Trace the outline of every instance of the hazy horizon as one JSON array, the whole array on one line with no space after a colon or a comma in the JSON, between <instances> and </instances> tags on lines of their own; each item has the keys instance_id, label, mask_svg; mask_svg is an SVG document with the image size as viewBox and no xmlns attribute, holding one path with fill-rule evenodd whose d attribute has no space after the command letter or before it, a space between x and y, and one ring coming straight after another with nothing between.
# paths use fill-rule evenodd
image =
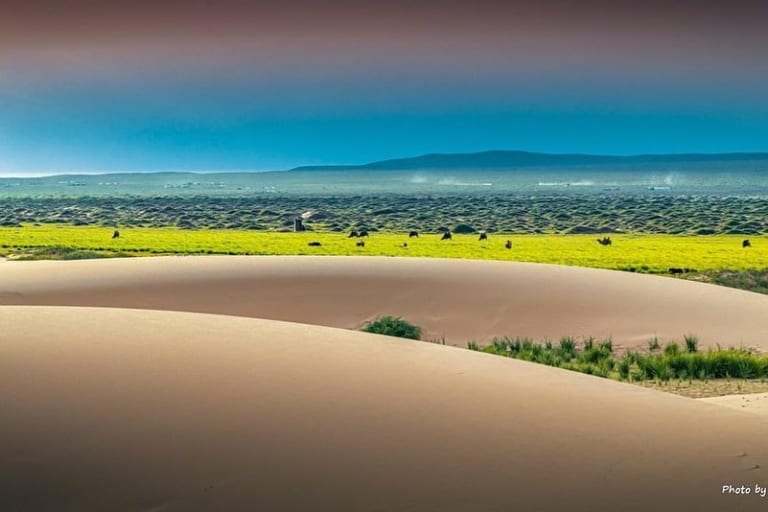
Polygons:
<instances>
[{"instance_id":1,"label":"hazy horizon","mask_svg":"<svg viewBox=\"0 0 768 512\"><path fill-rule=\"evenodd\" d=\"M288 168L276 169L198 169L194 170L178 169L152 169L129 171L90 171L80 172L73 170L62 172L45 172L35 173L31 172L15 174L0 172L0 178L7 179L17 178L21 179L28 178L48 178L64 176L101 176L133 174L223 174L254 173L272 173L299 170L304 167L313 167L308 164ZM757 151L755 152L709 153L705 152L697 153L632 154L594 154L582 152L566 153L536 153L548 156L567 156L571 155L623 157L664 156L706 155L710 156L742 154L767 155L768 151ZM409 159L435 155L447 155L458 156L497 152L524 153L535 153L524 150L514 149L491 149L472 153L426 153L418 155L403 155L392 160ZM328 167L357 167L381 161L368 161L349 164L327 164ZM461 172L472 172L471 168L466 168ZM429 170L429 168L419 169L415 167L415 171ZM494 172L504 172L504 168L499 168ZM515 169L511 165L508 170ZM567 165L561 167L567 169ZM559 168L553 165L553 169Z\"/></svg>"}]
</instances>

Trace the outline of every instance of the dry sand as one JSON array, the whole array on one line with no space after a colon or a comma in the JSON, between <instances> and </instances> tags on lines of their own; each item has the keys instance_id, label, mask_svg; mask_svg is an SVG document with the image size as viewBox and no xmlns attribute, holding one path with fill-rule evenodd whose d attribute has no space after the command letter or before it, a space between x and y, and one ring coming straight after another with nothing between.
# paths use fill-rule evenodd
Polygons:
<instances>
[{"instance_id":1,"label":"dry sand","mask_svg":"<svg viewBox=\"0 0 768 512\"><path fill-rule=\"evenodd\" d=\"M699 399L703 402L706 402L753 413L768 418L768 393L755 393L751 394L739 394Z\"/></svg>"},{"instance_id":2,"label":"dry sand","mask_svg":"<svg viewBox=\"0 0 768 512\"><path fill-rule=\"evenodd\" d=\"M768 348L768 296L683 280L613 271L508 262L372 257L281 257L215 256L211 257L168 257L109 260L12 262L0 266L0 304L103 306L156 309L238 315L355 329L380 315L399 315L424 328L426 338L443 338L450 344L463 345L470 340L483 341L502 335L557 339L562 336L610 337L621 346L645 345L650 337L681 340L684 334L698 334L704 346L714 344Z\"/></svg>"},{"instance_id":3,"label":"dry sand","mask_svg":"<svg viewBox=\"0 0 768 512\"><path fill-rule=\"evenodd\" d=\"M153 510L472 511L742 511L765 510L768 497L721 495L722 485L765 485L768 463L767 422L759 416L590 376L464 350L328 328L246 318L170 312L88 308L0 307L0 405L0 510Z\"/></svg>"}]
</instances>

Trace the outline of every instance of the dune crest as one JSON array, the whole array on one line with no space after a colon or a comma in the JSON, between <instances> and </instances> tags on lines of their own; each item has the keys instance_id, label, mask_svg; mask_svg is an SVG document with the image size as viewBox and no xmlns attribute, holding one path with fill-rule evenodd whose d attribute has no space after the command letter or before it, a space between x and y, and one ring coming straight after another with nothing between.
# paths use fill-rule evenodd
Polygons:
<instances>
[{"instance_id":1,"label":"dune crest","mask_svg":"<svg viewBox=\"0 0 768 512\"><path fill-rule=\"evenodd\" d=\"M444 338L448 344L463 345L472 340L484 342L495 336L529 336L537 339L579 336L611 337L617 345L644 346L650 337L681 340L685 334L695 333L703 343L768 348L768 296L677 279L612 271L536 264L486 261L371 257L200 256L121 259L111 260L11 262L0 267L0 304L126 307L238 315L355 329L380 315L399 315L422 327L427 338Z\"/></svg>"}]
</instances>

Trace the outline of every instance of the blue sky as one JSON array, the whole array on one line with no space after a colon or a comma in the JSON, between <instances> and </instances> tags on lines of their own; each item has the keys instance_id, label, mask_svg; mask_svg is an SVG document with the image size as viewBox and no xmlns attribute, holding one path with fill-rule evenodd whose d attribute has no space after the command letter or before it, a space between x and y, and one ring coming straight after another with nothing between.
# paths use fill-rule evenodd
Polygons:
<instances>
[{"instance_id":1,"label":"blue sky","mask_svg":"<svg viewBox=\"0 0 768 512\"><path fill-rule=\"evenodd\" d=\"M538 3L488 3L481 9L467 4L426 3L360 4L351 12L345 5L308 14L305 4L283 9L279 4L259 10L247 3L233 3L226 9L204 3L140 3L126 10L91 3L78 10L36 11L26 3L0 20L0 172L4 175L180 170L203 171L283 169L306 164L350 164L436 152L468 152L494 149L611 154L768 151L768 34L761 20L768 19L768 2L735 2L725 12L721 6L697 3L697 9L633 2L584 2L577 11L568 2L553 1Z\"/></svg>"},{"instance_id":2,"label":"blue sky","mask_svg":"<svg viewBox=\"0 0 768 512\"><path fill-rule=\"evenodd\" d=\"M530 110L502 111L407 113L381 113L339 116L328 115L279 117L274 115L237 118L211 118L193 119L145 115L139 109L124 115L90 111L85 106L57 113L34 116L3 116L0 133L0 165L5 173L107 172L177 170L210 171L283 169L306 164L347 164L433 152L468 152L492 149L521 149L546 152L580 152L614 154L681 152L765 151L768 122L765 115L734 112L690 112L552 111Z\"/></svg>"}]
</instances>

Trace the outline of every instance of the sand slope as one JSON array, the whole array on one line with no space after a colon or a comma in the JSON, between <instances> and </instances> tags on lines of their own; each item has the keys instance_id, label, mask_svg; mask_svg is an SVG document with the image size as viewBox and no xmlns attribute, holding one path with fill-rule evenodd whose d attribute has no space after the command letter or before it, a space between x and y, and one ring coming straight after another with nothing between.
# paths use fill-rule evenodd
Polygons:
<instances>
[{"instance_id":1,"label":"sand slope","mask_svg":"<svg viewBox=\"0 0 768 512\"><path fill-rule=\"evenodd\" d=\"M768 467L767 422L759 417L688 399L571 372L458 349L327 328L252 319L197 314L108 309L0 307L0 345L0 510L218 510L451 511L764 510L767 502L756 497L722 496L721 485L766 483L761 467Z\"/></svg>"},{"instance_id":2,"label":"sand slope","mask_svg":"<svg viewBox=\"0 0 768 512\"><path fill-rule=\"evenodd\" d=\"M768 347L768 296L671 278L590 269L506 262L370 257L173 257L80 261L7 262L0 267L0 304L103 306L158 309L240 315L355 329L379 315L398 314L425 328L427 338L445 337L448 343L463 344L472 339L480 341L503 335L556 339L564 335L610 337L622 345L644 345L651 336L680 339L686 333L696 333L704 343Z\"/></svg>"},{"instance_id":3,"label":"sand slope","mask_svg":"<svg viewBox=\"0 0 768 512\"><path fill-rule=\"evenodd\" d=\"M768 417L768 393L753 393L751 394L739 394L699 399L701 401L741 410L760 415L764 417Z\"/></svg>"}]
</instances>

